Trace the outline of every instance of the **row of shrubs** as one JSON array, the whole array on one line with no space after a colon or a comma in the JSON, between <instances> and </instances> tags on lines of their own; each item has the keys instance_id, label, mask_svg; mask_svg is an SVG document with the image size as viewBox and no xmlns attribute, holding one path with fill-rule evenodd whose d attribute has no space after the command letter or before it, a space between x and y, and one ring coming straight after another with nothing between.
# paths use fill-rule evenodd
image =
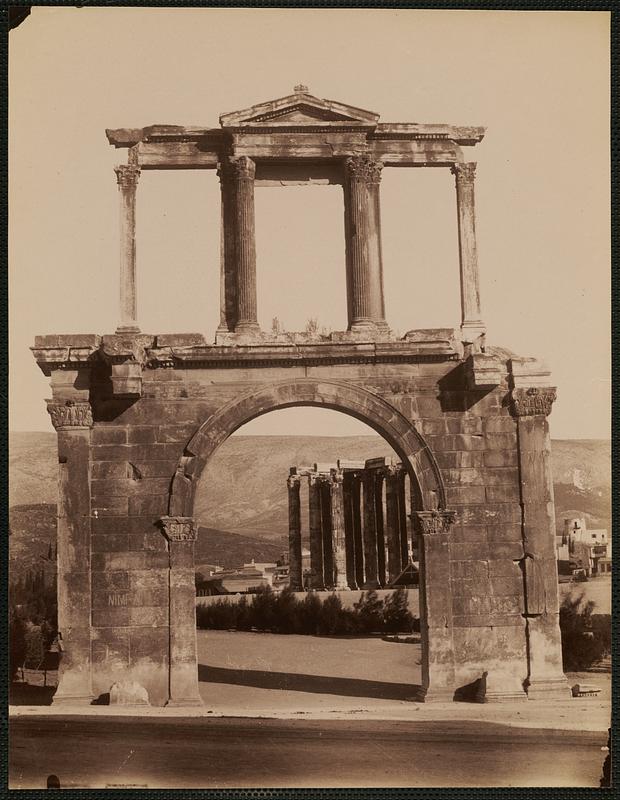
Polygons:
<instances>
[{"instance_id":1,"label":"row of shrubs","mask_svg":"<svg viewBox=\"0 0 620 800\"><path fill-rule=\"evenodd\" d=\"M573 596L565 596L560 608L560 625L562 641L562 648L563 666L566 671L580 671L587 670L595 664L611 654L611 616L607 614L593 614L595 603L591 601L586 601L583 594Z\"/></svg>"},{"instance_id":2,"label":"row of shrubs","mask_svg":"<svg viewBox=\"0 0 620 800\"><path fill-rule=\"evenodd\" d=\"M334 593L323 600L318 594L309 591L301 601L288 587L277 594L268 587L257 590L249 603L245 595L235 602L225 599L206 605L199 605L196 610L197 626L202 629L231 630L248 631L252 630L286 634L300 634L326 636L333 635L356 635L372 633L409 633L419 629L419 620L413 617L408 608L407 590L403 587L397 589L383 601L374 590L365 591L353 608L343 608L340 596Z\"/></svg>"}]
</instances>

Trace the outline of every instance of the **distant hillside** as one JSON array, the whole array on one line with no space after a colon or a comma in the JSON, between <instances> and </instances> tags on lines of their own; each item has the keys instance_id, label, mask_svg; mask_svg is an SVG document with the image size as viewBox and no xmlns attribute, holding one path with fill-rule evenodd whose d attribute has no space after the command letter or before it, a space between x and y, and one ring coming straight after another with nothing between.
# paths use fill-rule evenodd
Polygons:
<instances>
[{"instance_id":1,"label":"distant hillside","mask_svg":"<svg viewBox=\"0 0 620 800\"><path fill-rule=\"evenodd\" d=\"M291 465L309 465L317 461L334 461L338 458L360 459L392 454L391 448L381 437L372 435L347 437L233 436L220 447L205 469L197 491L195 516L208 534L198 541L199 561L234 566L253 558L275 558L282 551L288 531L286 478ZM11 538L11 551L28 553L40 542L42 553L46 553L48 540L55 521L56 481L57 472L56 439L55 433L12 433L10 437L10 456L9 460L11 523L14 534ZM557 440L552 443L556 516L559 528L565 516L584 516L591 527L611 528L610 495L610 475L611 453L610 442L602 440Z\"/></svg>"},{"instance_id":2,"label":"distant hillside","mask_svg":"<svg viewBox=\"0 0 620 800\"><path fill-rule=\"evenodd\" d=\"M50 543L55 547L56 541L56 504L31 504L15 506L10 509L10 573L11 579L28 570L39 567L44 563L42 559L47 556ZM278 542L268 542L258 539L212 528L199 527L199 533L196 545L196 563L217 565L227 568L234 568L252 560L273 562L280 558L286 546L285 538Z\"/></svg>"}]
</instances>

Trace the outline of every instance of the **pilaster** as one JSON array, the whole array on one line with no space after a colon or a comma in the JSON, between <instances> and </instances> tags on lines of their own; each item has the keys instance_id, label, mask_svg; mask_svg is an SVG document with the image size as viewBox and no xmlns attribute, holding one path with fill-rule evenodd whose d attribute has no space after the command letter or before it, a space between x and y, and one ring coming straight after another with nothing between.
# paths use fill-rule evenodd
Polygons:
<instances>
[{"instance_id":1,"label":"pilaster","mask_svg":"<svg viewBox=\"0 0 620 800\"><path fill-rule=\"evenodd\" d=\"M570 698L570 690L563 670L561 640L559 621L559 593L555 538L555 520L549 428L547 417L556 398L556 389L552 387L516 386L511 391L511 410L517 421L517 437L520 491L522 511L522 534L525 555L521 563L524 579L526 631L528 643L528 674L526 685L528 699Z\"/></svg>"},{"instance_id":2,"label":"pilaster","mask_svg":"<svg viewBox=\"0 0 620 800\"><path fill-rule=\"evenodd\" d=\"M58 595L58 629L62 652L60 661L58 687L53 700L53 705L89 705L93 699L91 676L91 585L89 452L91 431L93 423L91 405L86 402L68 401L64 403L48 401L47 409L58 435L58 459L59 465L57 535Z\"/></svg>"},{"instance_id":3,"label":"pilaster","mask_svg":"<svg viewBox=\"0 0 620 800\"><path fill-rule=\"evenodd\" d=\"M422 683L418 700L425 702L443 702L452 701L456 687L455 676L452 597L451 592L451 569L449 551L450 530L457 517L454 511L426 511L415 513L421 529L420 564L420 612L422 647Z\"/></svg>"},{"instance_id":4,"label":"pilaster","mask_svg":"<svg viewBox=\"0 0 620 800\"><path fill-rule=\"evenodd\" d=\"M229 157L227 167L229 171L234 199L232 205L234 223L233 230L235 259L236 263L236 308L235 332L250 334L258 332L257 307L254 189L255 162L247 156Z\"/></svg>"},{"instance_id":5,"label":"pilaster","mask_svg":"<svg viewBox=\"0 0 620 800\"><path fill-rule=\"evenodd\" d=\"M194 548L197 535L197 527L193 518L178 516L167 516L160 519L159 523L163 533L168 542L169 562L169 615L170 677L168 706L193 706L202 705L198 687L196 624L195 601L195 571Z\"/></svg>"}]
</instances>

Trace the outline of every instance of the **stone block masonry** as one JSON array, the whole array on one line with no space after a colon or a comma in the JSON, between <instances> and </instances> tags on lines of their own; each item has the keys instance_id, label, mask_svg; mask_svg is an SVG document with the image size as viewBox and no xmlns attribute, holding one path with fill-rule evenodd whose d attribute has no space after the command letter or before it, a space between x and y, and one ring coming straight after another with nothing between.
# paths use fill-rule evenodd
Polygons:
<instances>
[{"instance_id":1,"label":"stone block masonry","mask_svg":"<svg viewBox=\"0 0 620 800\"><path fill-rule=\"evenodd\" d=\"M120 202L120 321L114 334L37 336L32 353L52 386L47 408L58 435L58 615L63 648L56 704L88 703L113 691L156 705L199 704L194 595L195 491L209 457L235 430L260 414L297 405L311 405L349 413L381 434L398 455L401 467L339 468L310 475L311 587L368 587L387 584L407 559L409 544L419 554L422 674L419 700L451 700L457 690L486 674L488 700L569 697L562 671L548 422L555 394L548 371L538 362L487 346L481 310L474 205L475 164L462 151L483 139L484 128L381 122L377 113L313 96L301 85L292 95L221 116L219 129L162 125L106 131L111 144L127 153L127 163L116 168ZM212 345L200 334L141 334L137 302L136 203L142 170L179 168L218 171L222 200L220 322ZM254 204L254 187L279 182L325 181L343 186L347 296L346 325L331 334L262 332L258 326ZM450 169L454 175L461 313L460 329L412 330L398 338L389 330L384 299L379 186L384 169L402 166ZM288 481L291 581L298 589L301 578L299 475L292 473ZM384 492L385 514L379 512Z\"/></svg>"}]
</instances>

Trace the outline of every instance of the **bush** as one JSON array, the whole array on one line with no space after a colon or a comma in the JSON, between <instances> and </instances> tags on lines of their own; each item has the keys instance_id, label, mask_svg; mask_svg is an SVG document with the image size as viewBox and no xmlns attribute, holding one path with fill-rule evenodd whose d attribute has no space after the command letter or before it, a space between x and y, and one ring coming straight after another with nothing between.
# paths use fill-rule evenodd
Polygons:
<instances>
[{"instance_id":1,"label":"bush","mask_svg":"<svg viewBox=\"0 0 620 800\"><path fill-rule=\"evenodd\" d=\"M560 625L562 641L562 648L563 666L566 671L582 671L588 669L605 656L611 653L611 621L609 615L593 615L594 602L590 601L585 602L583 594L574 597L566 596L563 601L560 608Z\"/></svg>"},{"instance_id":2,"label":"bush","mask_svg":"<svg viewBox=\"0 0 620 800\"><path fill-rule=\"evenodd\" d=\"M378 596L375 589L363 592L358 602L354 604L354 608L359 618L361 632L368 633L378 632L383 630L383 601Z\"/></svg>"},{"instance_id":3,"label":"bush","mask_svg":"<svg viewBox=\"0 0 620 800\"><path fill-rule=\"evenodd\" d=\"M387 597L384 604L383 613L384 630L389 633L410 632L413 630L413 618L408 608L408 593L406 587L398 587L391 595Z\"/></svg>"},{"instance_id":4,"label":"bush","mask_svg":"<svg viewBox=\"0 0 620 800\"><path fill-rule=\"evenodd\" d=\"M11 609L9 620L9 643L10 647L9 654L10 679L13 680L16 676L18 670L22 668L26 659L27 648L26 639L26 624L20 615L13 609Z\"/></svg>"},{"instance_id":5,"label":"bush","mask_svg":"<svg viewBox=\"0 0 620 800\"><path fill-rule=\"evenodd\" d=\"M403 588L396 589L383 603L375 590L363 592L353 609L343 608L340 594L333 593L323 601L316 592L307 592L301 602L289 587L276 595L269 586L258 588L250 604L244 595L237 602L221 599L211 604L198 605L196 612L197 626L202 629L228 630L233 629L245 631L253 630L268 631L285 634L329 635L352 635L381 632L409 632L420 629L407 607L407 591Z\"/></svg>"}]
</instances>

